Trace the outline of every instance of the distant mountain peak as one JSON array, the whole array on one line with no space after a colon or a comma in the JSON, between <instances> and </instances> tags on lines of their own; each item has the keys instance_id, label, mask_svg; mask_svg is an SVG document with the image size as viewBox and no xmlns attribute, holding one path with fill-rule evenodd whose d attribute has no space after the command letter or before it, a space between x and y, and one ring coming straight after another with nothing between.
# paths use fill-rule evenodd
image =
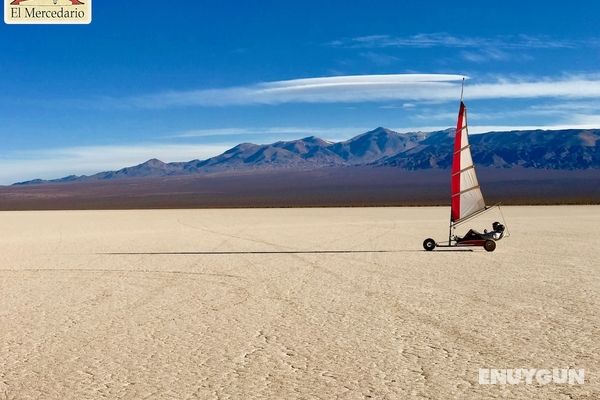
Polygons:
<instances>
[{"instance_id":1,"label":"distant mountain peak","mask_svg":"<svg viewBox=\"0 0 600 400\"><path fill-rule=\"evenodd\" d=\"M387 128L383 127L378 127L374 129L369 131L348 140L352 140L362 136L383 135L400 135L399 133Z\"/></svg>"},{"instance_id":2,"label":"distant mountain peak","mask_svg":"<svg viewBox=\"0 0 600 400\"><path fill-rule=\"evenodd\" d=\"M145 165L146 166L160 167L166 165L164 162L156 158L152 158L141 164L141 166Z\"/></svg>"},{"instance_id":3,"label":"distant mountain peak","mask_svg":"<svg viewBox=\"0 0 600 400\"><path fill-rule=\"evenodd\" d=\"M316 136L309 136L307 137L301 139L301 140L306 142L323 143L330 143Z\"/></svg>"},{"instance_id":4,"label":"distant mountain peak","mask_svg":"<svg viewBox=\"0 0 600 400\"><path fill-rule=\"evenodd\" d=\"M388 128L382 127L380 126L371 131L372 132L382 132L396 134L398 133Z\"/></svg>"}]
</instances>

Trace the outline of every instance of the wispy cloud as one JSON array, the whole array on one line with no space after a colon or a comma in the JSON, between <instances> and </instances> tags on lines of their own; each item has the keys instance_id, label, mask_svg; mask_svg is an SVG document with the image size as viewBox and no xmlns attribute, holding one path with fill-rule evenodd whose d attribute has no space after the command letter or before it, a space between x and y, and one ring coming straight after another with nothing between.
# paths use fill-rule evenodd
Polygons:
<instances>
[{"instance_id":1,"label":"wispy cloud","mask_svg":"<svg viewBox=\"0 0 600 400\"><path fill-rule=\"evenodd\" d=\"M573 39L563 39L545 35L537 36L523 34L519 35L505 35L486 37L452 35L444 32L435 32L433 33L422 33L407 36L377 35L362 36L337 40L326 43L328 47L367 50L371 52L377 49L400 49L413 48L418 49L441 48L448 48L461 49L460 54L461 58L469 62L480 63L494 61L531 61L534 57L523 50L547 49L570 49L596 47L600 47L600 42L599 38ZM365 54L364 50L360 55Z\"/></svg>"},{"instance_id":2,"label":"wispy cloud","mask_svg":"<svg viewBox=\"0 0 600 400\"><path fill-rule=\"evenodd\" d=\"M9 184L20 181L38 178L51 179L73 174L77 175L97 173L101 171L119 169L127 166L136 165L152 158L158 158L166 162L179 161L188 161L194 159L203 159L220 154L231 146L227 145L167 144L168 145L151 143L150 144L111 146L92 146L72 147L4 153L0 159L0 184Z\"/></svg>"},{"instance_id":3,"label":"wispy cloud","mask_svg":"<svg viewBox=\"0 0 600 400\"><path fill-rule=\"evenodd\" d=\"M398 57L380 52L366 51L359 53L359 56L365 59L374 65L381 66L388 66L393 64L400 60Z\"/></svg>"},{"instance_id":4,"label":"wispy cloud","mask_svg":"<svg viewBox=\"0 0 600 400\"><path fill-rule=\"evenodd\" d=\"M501 79L495 82L476 84L468 87L468 97L478 99L511 98L567 98L571 99L594 98L600 98L600 78L597 76L570 76L562 78L554 79L549 78L532 80L515 80Z\"/></svg>"},{"instance_id":5,"label":"wispy cloud","mask_svg":"<svg viewBox=\"0 0 600 400\"><path fill-rule=\"evenodd\" d=\"M440 32L434 33L422 33L408 36L374 35L362 36L332 41L326 44L332 47L375 49L373 48L431 48L436 47L459 48L480 48L517 49L556 49L573 48L587 46L595 46L599 44L597 39L575 40L560 39L548 36L512 35L489 37L458 36Z\"/></svg>"},{"instance_id":6,"label":"wispy cloud","mask_svg":"<svg viewBox=\"0 0 600 400\"><path fill-rule=\"evenodd\" d=\"M193 129L166 135L165 138L194 138L213 137L217 136L224 137L234 137L245 136L252 137L252 140L275 137L290 136L294 138L299 138L309 136L318 136L324 139L331 140L336 140L340 138L345 138L358 132L365 132L373 127L358 127L354 126L336 127L317 127L309 126L305 127L283 126L276 126L274 127L250 127L246 128L240 127Z\"/></svg>"},{"instance_id":7,"label":"wispy cloud","mask_svg":"<svg viewBox=\"0 0 600 400\"><path fill-rule=\"evenodd\" d=\"M504 61L509 59L512 57L507 52L499 49L491 48L474 50L465 51L461 51L460 55L464 59L471 62L479 63L491 61Z\"/></svg>"},{"instance_id":8,"label":"wispy cloud","mask_svg":"<svg viewBox=\"0 0 600 400\"><path fill-rule=\"evenodd\" d=\"M463 75L447 74L392 74L388 75L371 75L324 77L259 83L246 86L161 93L122 99L113 99L113 105L148 108L161 108L183 106L219 106L265 104L270 105L295 102L311 103L358 102L400 98L404 96L419 98L427 98L429 93L444 89L456 89L456 81L462 80Z\"/></svg>"},{"instance_id":9,"label":"wispy cloud","mask_svg":"<svg viewBox=\"0 0 600 400\"><path fill-rule=\"evenodd\" d=\"M596 113L600 106L600 101L566 101L559 102L525 105L518 107L489 108L491 106L478 107L468 114L471 126L471 133L479 133L494 130L535 129L583 129L600 128L600 119ZM456 119L456 112L452 112L446 106L432 107L424 106L407 116L407 120L414 124L419 125L429 123L451 126ZM513 127L506 123L512 123Z\"/></svg>"},{"instance_id":10,"label":"wispy cloud","mask_svg":"<svg viewBox=\"0 0 600 400\"><path fill-rule=\"evenodd\" d=\"M530 110L542 113L552 113L550 114L562 113L566 114L574 112L589 112L597 114L600 109L600 100L593 100L591 101L575 101L555 103L537 104L531 105L529 108Z\"/></svg>"},{"instance_id":11,"label":"wispy cloud","mask_svg":"<svg viewBox=\"0 0 600 400\"><path fill-rule=\"evenodd\" d=\"M339 76L258 83L246 86L160 93L121 99L112 99L113 107L160 108L185 107L196 106L203 107L241 105L274 105L288 103L344 103L377 102L399 100L408 102L413 101L455 101L460 95L460 81L463 75L439 74L396 74L388 75ZM493 81L469 83L464 90L468 99L548 98L588 99L600 98L600 77L596 75L574 75L555 78L497 78Z\"/></svg>"}]
</instances>

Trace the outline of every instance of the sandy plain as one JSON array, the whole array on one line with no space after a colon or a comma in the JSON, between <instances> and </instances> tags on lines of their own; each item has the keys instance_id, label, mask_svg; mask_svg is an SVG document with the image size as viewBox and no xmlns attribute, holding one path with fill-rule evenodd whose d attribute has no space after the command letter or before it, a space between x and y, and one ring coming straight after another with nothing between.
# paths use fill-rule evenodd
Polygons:
<instances>
[{"instance_id":1,"label":"sandy plain","mask_svg":"<svg viewBox=\"0 0 600 400\"><path fill-rule=\"evenodd\" d=\"M504 207L512 236L499 242L496 252L424 252L420 246L425 237L446 237L447 208L359 208L8 212L0 214L0 399L368 399L600 399L600 206ZM585 385L479 385L478 368L570 368L585 368Z\"/></svg>"}]
</instances>

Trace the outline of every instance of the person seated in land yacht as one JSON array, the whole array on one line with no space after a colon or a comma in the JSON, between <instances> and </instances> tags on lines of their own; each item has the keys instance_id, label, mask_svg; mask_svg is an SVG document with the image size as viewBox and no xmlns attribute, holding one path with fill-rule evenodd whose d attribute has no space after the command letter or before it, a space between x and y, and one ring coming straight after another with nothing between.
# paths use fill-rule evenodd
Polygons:
<instances>
[{"instance_id":1,"label":"person seated in land yacht","mask_svg":"<svg viewBox=\"0 0 600 400\"><path fill-rule=\"evenodd\" d=\"M498 222L494 222L492 225L492 232L485 229L483 233L481 233L471 228L463 237L456 237L456 241L458 242L474 240L492 240L496 241L501 239L503 237L505 230L505 226Z\"/></svg>"}]
</instances>

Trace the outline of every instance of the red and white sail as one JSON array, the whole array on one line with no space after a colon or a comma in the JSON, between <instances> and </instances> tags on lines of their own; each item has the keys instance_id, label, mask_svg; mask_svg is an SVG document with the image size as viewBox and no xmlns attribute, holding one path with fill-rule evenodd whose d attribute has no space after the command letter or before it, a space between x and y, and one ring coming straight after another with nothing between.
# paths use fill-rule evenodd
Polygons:
<instances>
[{"instance_id":1,"label":"red and white sail","mask_svg":"<svg viewBox=\"0 0 600 400\"><path fill-rule=\"evenodd\" d=\"M466 107L461 100L455 137L452 165L451 186L451 222L456 223L486 208L476 174L471 154L468 138L467 116Z\"/></svg>"}]
</instances>

